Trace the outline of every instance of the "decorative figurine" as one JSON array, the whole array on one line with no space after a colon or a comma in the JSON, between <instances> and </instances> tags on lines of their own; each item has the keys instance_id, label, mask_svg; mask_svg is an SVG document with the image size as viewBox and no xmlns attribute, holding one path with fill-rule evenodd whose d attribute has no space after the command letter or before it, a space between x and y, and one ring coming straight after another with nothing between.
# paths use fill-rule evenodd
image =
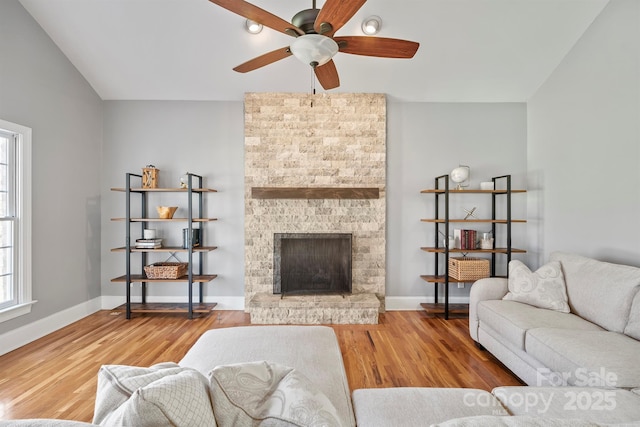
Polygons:
<instances>
[{"instance_id":1,"label":"decorative figurine","mask_svg":"<svg viewBox=\"0 0 640 427\"><path fill-rule=\"evenodd\" d=\"M158 174L159 170L153 165L148 165L142 169L142 188L158 188Z\"/></svg>"}]
</instances>

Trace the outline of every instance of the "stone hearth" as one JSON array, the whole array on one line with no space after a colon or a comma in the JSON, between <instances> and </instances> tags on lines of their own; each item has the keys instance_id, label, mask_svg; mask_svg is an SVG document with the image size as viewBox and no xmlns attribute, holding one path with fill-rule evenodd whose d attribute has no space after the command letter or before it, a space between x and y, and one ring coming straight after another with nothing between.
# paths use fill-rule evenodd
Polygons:
<instances>
[{"instance_id":1,"label":"stone hearth","mask_svg":"<svg viewBox=\"0 0 640 427\"><path fill-rule=\"evenodd\" d=\"M281 299L279 295L255 294L250 303L251 311L251 322L259 324L377 324L380 307L380 302L374 293L360 293L343 296L339 295L321 295L287 296Z\"/></svg>"},{"instance_id":2,"label":"stone hearth","mask_svg":"<svg viewBox=\"0 0 640 427\"><path fill-rule=\"evenodd\" d=\"M245 305L253 323L287 324L354 323L377 323L378 313L384 311L385 281L385 257L386 107L384 94L252 94L245 95ZM352 295L333 295L284 296L273 295L274 254L274 233L352 233ZM321 191L308 191L310 195L289 197L290 188L329 189ZM273 198L261 196L274 190L281 195Z\"/></svg>"}]
</instances>

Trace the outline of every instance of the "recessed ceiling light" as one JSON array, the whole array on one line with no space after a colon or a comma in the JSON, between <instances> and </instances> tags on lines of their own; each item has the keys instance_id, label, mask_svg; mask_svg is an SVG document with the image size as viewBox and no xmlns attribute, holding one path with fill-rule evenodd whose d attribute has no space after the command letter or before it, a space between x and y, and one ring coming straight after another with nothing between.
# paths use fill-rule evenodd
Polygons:
<instances>
[{"instance_id":1,"label":"recessed ceiling light","mask_svg":"<svg viewBox=\"0 0 640 427\"><path fill-rule=\"evenodd\" d=\"M246 31L252 34L257 34L261 32L263 28L263 25L259 23L249 19L245 20L245 25Z\"/></svg>"},{"instance_id":2,"label":"recessed ceiling light","mask_svg":"<svg viewBox=\"0 0 640 427\"><path fill-rule=\"evenodd\" d=\"M381 18L378 16L370 16L363 21L362 26L362 30L364 34L369 35L375 35L380 31L381 27Z\"/></svg>"}]
</instances>

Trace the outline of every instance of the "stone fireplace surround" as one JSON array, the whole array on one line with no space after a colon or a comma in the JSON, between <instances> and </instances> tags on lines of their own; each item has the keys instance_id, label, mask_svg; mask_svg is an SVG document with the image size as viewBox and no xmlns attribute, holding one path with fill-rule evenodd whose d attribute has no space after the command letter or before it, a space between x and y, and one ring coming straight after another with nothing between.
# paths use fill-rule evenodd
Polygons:
<instances>
[{"instance_id":1,"label":"stone fireplace surround","mask_svg":"<svg viewBox=\"0 0 640 427\"><path fill-rule=\"evenodd\" d=\"M248 93L245 97L245 308L250 313L252 323L306 324L335 323L377 323L378 312L384 311L385 279L385 220L386 142L386 102L383 94L330 94ZM333 295L311 295L282 297L273 294L273 239L275 233L351 233L353 237L352 268L352 294L347 296Z\"/></svg>"}]
</instances>

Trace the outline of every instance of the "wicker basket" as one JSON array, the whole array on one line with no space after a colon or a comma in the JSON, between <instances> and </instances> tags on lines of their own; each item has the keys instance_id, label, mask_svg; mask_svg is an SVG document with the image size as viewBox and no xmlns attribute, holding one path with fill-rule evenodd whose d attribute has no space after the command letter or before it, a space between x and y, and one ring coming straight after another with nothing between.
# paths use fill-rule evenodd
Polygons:
<instances>
[{"instance_id":1,"label":"wicker basket","mask_svg":"<svg viewBox=\"0 0 640 427\"><path fill-rule=\"evenodd\" d=\"M188 266L188 263L171 262L161 262L148 265L143 267L147 278L152 279L176 279L186 274Z\"/></svg>"},{"instance_id":2,"label":"wicker basket","mask_svg":"<svg viewBox=\"0 0 640 427\"><path fill-rule=\"evenodd\" d=\"M481 258L463 257L462 258L450 257L448 262L449 270L449 276L454 279L461 281L474 281L483 278L489 277L489 260Z\"/></svg>"}]
</instances>

